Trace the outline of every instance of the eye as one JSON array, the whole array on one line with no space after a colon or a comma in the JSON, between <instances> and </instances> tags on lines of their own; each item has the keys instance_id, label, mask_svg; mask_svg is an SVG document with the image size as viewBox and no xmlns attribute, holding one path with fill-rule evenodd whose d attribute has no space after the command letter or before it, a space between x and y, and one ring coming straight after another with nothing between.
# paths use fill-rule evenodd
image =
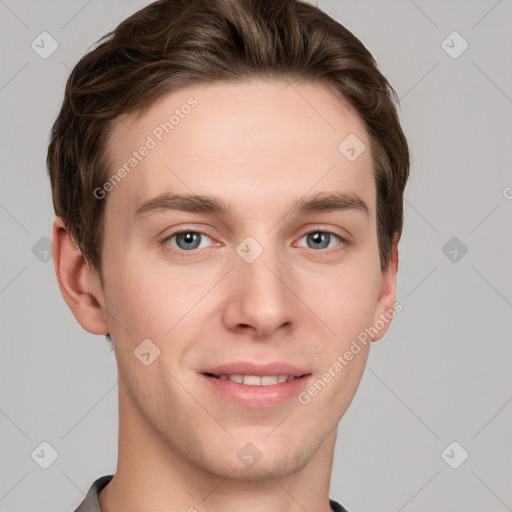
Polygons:
<instances>
[{"instance_id":1,"label":"eye","mask_svg":"<svg viewBox=\"0 0 512 512\"><path fill-rule=\"evenodd\" d=\"M324 249L332 247L331 242L337 240L342 242L344 241L340 236L330 232L326 231L318 230L314 230L316 231L311 231L305 234L301 239L306 238L307 242L307 247L315 249Z\"/></svg>"},{"instance_id":2,"label":"eye","mask_svg":"<svg viewBox=\"0 0 512 512\"><path fill-rule=\"evenodd\" d=\"M204 233L197 231L187 230L179 231L172 234L164 239L163 243L171 245L171 246L183 251L188 251L188 252L206 247L207 246L201 245L201 237L205 237L211 240L209 236ZM175 244L171 242L175 239Z\"/></svg>"}]
</instances>

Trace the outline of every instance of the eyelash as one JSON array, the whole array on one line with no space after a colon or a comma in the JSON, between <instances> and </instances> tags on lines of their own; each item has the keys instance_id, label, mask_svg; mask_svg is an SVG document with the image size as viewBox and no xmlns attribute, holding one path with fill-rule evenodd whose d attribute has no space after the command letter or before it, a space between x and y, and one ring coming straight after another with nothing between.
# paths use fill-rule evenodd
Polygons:
<instances>
[{"instance_id":1,"label":"eyelash","mask_svg":"<svg viewBox=\"0 0 512 512\"><path fill-rule=\"evenodd\" d=\"M187 253L196 254L202 249L194 249L187 251L171 246L168 242L173 238L178 235L186 233L193 233L202 235L212 240L212 237L200 230L185 229L183 230L176 231L165 237L161 242L164 249L177 254L183 255ZM321 249L317 250L311 249L312 251L321 255L332 255L333 253L337 253L343 250L343 245L350 245L349 241L340 235L331 231L317 228L307 232L303 233L299 240L310 234L317 233L326 233L335 237L341 242L337 248Z\"/></svg>"}]
</instances>

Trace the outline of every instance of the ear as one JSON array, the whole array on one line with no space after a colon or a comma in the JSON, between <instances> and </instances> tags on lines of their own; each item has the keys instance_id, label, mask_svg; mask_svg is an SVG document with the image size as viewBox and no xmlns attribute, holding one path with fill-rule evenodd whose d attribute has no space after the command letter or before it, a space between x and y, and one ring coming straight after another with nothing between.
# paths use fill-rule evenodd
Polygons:
<instances>
[{"instance_id":1,"label":"ear","mask_svg":"<svg viewBox=\"0 0 512 512\"><path fill-rule=\"evenodd\" d=\"M373 331L377 331L372 337L371 341L377 341L385 335L391 324L392 319L395 315L396 293L396 280L398 268L398 246L400 235L396 234L393 239L390 262L385 270L381 273L381 287L375 311L373 326Z\"/></svg>"},{"instance_id":2,"label":"ear","mask_svg":"<svg viewBox=\"0 0 512 512\"><path fill-rule=\"evenodd\" d=\"M54 266L58 283L62 296L78 322L86 331L95 334L109 334L109 329L106 319L101 281L97 272L91 269L89 265L76 246L62 219L58 216L53 223L52 237Z\"/></svg>"}]
</instances>

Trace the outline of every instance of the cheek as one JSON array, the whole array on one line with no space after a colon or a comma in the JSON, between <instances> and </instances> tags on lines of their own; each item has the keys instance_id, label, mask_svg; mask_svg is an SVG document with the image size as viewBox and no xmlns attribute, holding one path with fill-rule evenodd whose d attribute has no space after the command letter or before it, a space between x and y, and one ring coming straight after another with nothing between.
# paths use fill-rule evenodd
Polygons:
<instances>
[{"instance_id":1,"label":"cheek","mask_svg":"<svg viewBox=\"0 0 512 512\"><path fill-rule=\"evenodd\" d=\"M353 267L344 272L340 272L330 280L331 291L324 297L323 308L319 302L317 308L325 316L321 317L333 332L330 337L332 343L322 343L323 354L318 354L324 362L320 379L329 389L324 398L332 403L336 412L345 411L353 398L361 380L370 350L370 339L365 330L372 326L379 286L379 272L372 272L370 267L357 272Z\"/></svg>"},{"instance_id":2,"label":"cheek","mask_svg":"<svg viewBox=\"0 0 512 512\"><path fill-rule=\"evenodd\" d=\"M134 343L146 338L152 339L156 343L165 339L165 335L175 327L179 328L182 322L187 323L187 316L201 298L211 286L211 282L181 268L171 271L163 266L146 265L126 258L124 266L118 266L109 273L105 280L108 293L105 294L105 305L115 319L110 323L112 330L122 337L126 337L128 331Z\"/></svg>"},{"instance_id":3,"label":"cheek","mask_svg":"<svg viewBox=\"0 0 512 512\"><path fill-rule=\"evenodd\" d=\"M372 324L380 286L380 272L374 270L371 266L358 268L352 266L330 273L322 278L323 285L316 288L312 308L334 333L330 332L340 344L344 345L359 334L363 330Z\"/></svg>"}]
</instances>

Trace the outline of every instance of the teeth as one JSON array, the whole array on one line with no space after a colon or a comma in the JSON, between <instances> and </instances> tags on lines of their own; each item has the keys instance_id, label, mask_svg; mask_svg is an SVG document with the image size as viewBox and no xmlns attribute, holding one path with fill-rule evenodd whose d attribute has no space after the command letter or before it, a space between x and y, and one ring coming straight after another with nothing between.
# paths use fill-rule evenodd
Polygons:
<instances>
[{"instance_id":1,"label":"teeth","mask_svg":"<svg viewBox=\"0 0 512 512\"><path fill-rule=\"evenodd\" d=\"M265 386L274 385L285 382L293 380L298 377L292 376L283 375L273 376L258 376L235 374L229 375L217 375L214 377L224 380L229 380L246 385L253 386Z\"/></svg>"},{"instance_id":2,"label":"teeth","mask_svg":"<svg viewBox=\"0 0 512 512\"><path fill-rule=\"evenodd\" d=\"M243 379L243 384L248 385L254 386L258 386L262 384L261 382L261 378L257 376L244 376Z\"/></svg>"}]
</instances>

